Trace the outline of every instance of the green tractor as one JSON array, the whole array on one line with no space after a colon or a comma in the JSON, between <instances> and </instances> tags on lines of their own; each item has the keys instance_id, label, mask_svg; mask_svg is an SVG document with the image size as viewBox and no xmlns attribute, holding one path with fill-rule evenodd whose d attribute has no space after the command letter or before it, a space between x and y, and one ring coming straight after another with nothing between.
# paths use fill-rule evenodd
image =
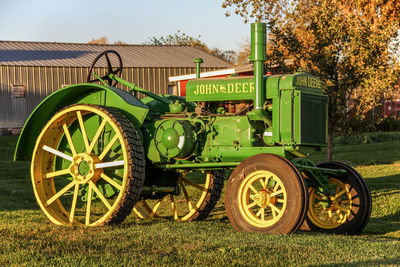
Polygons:
<instances>
[{"instance_id":1,"label":"green tractor","mask_svg":"<svg viewBox=\"0 0 400 267\"><path fill-rule=\"evenodd\" d=\"M48 96L32 113L25 124L15 151L15 160L30 160L32 184L37 202L44 213L54 224L95 226L121 223L133 210L141 219L168 218L183 221L200 220L206 218L217 203L224 185L225 171L233 170L227 183L225 197L225 209L230 222L236 230L243 231L288 234L300 229L345 234L356 234L361 232L368 222L371 211L371 196L364 179L352 168L342 163L328 162L316 165L306 157L326 145L327 127L327 97L323 93L320 80L304 72L282 75L264 75L266 26L262 23L253 23L251 27L252 49L250 58L254 65L254 77L200 78L200 59L197 59L197 78L188 82L186 98L175 96L154 94L120 78L122 60L118 53L111 50L103 52L94 60L88 75L88 82L65 87ZM92 71L96 63L103 56L108 63L108 73L101 77ZM119 59L119 67L112 66L110 56ZM117 88L118 84L128 86L130 92ZM146 96L139 100L137 93Z\"/></svg>"}]
</instances>

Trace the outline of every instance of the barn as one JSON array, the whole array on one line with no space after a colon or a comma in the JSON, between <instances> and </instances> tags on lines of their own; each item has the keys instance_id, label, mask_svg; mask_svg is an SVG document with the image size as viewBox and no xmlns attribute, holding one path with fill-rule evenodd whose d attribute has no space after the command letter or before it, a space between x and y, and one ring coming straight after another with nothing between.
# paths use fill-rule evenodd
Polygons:
<instances>
[{"instance_id":1,"label":"barn","mask_svg":"<svg viewBox=\"0 0 400 267\"><path fill-rule=\"evenodd\" d=\"M177 76L195 73L195 65L192 61L199 56L204 62L201 66L201 72L213 71L226 68L232 68L231 64L198 48L186 46L123 45L110 45L63 43L31 42L0 41L0 129L4 130L17 129L23 127L25 121L36 105L48 95L58 89L71 84L86 82L89 68L94 58L100 53L106 50L115 50L122 56L123 65L122 78L134 83L157 94L177 93L168 80L170 76ZM106 61L102 60L96 65L95 72L102 75L106 70Z\"/></svg>"}]
</instances>

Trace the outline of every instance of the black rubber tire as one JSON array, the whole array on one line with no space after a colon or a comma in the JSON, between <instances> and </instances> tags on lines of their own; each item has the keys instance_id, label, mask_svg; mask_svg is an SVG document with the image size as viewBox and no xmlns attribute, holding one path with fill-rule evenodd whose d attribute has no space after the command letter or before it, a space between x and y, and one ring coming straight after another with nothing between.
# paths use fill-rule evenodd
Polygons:
<instances>
[{"instance_id":1,"label":"black rubber tire","mask_svg":"<svg viewBox=\"0 0 400 267\"><path fill-rule=\"evenodd\" d=\"M217 203L217 202L220 198L224 184L225 176L225 171L221 171L217 170L218 171L213 171L211 172L211 176L210 187L204 202L202 204L196 213L192 216L186 221L195 221L202 220L208 217L211 212L215 207Z\"/></svg>"},{"instance_id":2,"label":"black rubber tire","mask_svg":"<svg viewBox=\"0 0 400 267\"><path fill-rule=\"evenodd\" d=\"M101 109L107 110L111 117L121 130L121 132L124 138L129 157L128 182L121 200L116 210L104 223L104 225L118 224L124 221L127 216L131 213L141 194L145 176L145 160L144 149L139 135L133 124L121 113L115 109L107 107L98 107Z\"/></svg>"},{"instance_id":3,"label":"black rubber tire","mask_svg":"<svg viewBox=\"0 0 400 267\"><path fill-rule=\"evenodd\" d=\"M353 197L352 196L353 201L358 199L359 203L354 205L351 210L351 218L346 220L343 224L338 227L331 229L325 229L315 225L309 217L310 216L309 212L300 229L304 231L312 231L339 234L355 235L360 233L363 231L369 220L372 208L372 201L370 191L363 177L355 170L351 167L343 163L337 162L326 162L317 165L318 167L336 169L345 169L348 173L343 177L336 177L332 174L332 178L338 179L346 185L350 186Z\"/></svg>"},{"instance_id":4,"label":"black rubber tire","mask_svg":"<svg viewBox=\"0 0 400 267\"><path fill-rule=\"evenodd\" d=\"M231 224L237 231L260 232L275 234L287 234L296 232L302 223L307 209L308 196L305 184L299 171L286 159L276 155L264 153L253 156L247 159L237 166L230 176L226 190L225 199L225 206L227 215ZM240 211L239 202L239 188L249 175L257 171L263 170L270 172L277 176L282 182L287 193L286 207L278 221L267 227L259 227L252 224L244 217Z\"/></svg>"}]
</instances>

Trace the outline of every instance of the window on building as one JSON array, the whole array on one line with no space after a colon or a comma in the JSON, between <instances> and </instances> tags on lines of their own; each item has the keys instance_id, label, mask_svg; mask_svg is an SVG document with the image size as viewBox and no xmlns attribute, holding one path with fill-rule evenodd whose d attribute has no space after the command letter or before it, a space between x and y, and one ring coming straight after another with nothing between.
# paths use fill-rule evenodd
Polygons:
<instances>
[{"instance_id":1,"label":"window on building","mask_svg":"<svg viewBox=\"0 0 400 267\"><path fill-rule=\"evenodd\" d=\"M25 85L12 85L12 97L15 98L25 98L25 95L26 89Z\"/></svg>"},{"instance_id":2,"label":"window on building","mask_svg":"<svg viewBox=\"0 0 400 267\"><path fill-rule=\"evenodd\" d=\"M171 84L169 85L168 86L168 94L171 95L178 95L177 86L175 84Z\"/></svg>"}]
</instances>

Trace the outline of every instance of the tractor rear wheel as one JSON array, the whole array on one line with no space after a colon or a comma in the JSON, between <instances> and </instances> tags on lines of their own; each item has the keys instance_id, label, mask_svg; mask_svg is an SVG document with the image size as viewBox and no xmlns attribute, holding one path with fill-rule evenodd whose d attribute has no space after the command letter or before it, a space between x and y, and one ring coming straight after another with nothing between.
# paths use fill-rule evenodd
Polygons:
<instances>
[{"instance_id":1,"label":"tractor rear wheel","mask_svg":"<svg viewBox=\"0 0 400 267\"><path fill-rule=\"evenodd\" d=\"M229 220L235 229L239 231L260 232L279 234L286 234L295 232L301 225L304 219L307 208L308 194L302 176L292 164L287 160L279 156L271 154L258 154L247 159L237 166L231 175L226 189L225 202L225 207Z\"/></svg>"},{"instance_id":2,"label":"tractor rear wheel","mask_svg":"<svg viewBox=\"0 0 400 267\"><path fill-rule=\"evenodd\" d=\"M370 218L372 203L370 192L368 187L361 175L351 167L345 164L337 162L328 162L316 165L321 168L344 169L348 172L343 177L331 175L329 178L329 183L334 193L329 196L325 196L317 193L314 187L309 186L309 209L307 217L300 229L307 231L316 231L340 234L358 234L364 229ZM324 205L325 199L330 201L329 206Z\"/></svg>"},{"instance_id":3,"label":"tractor rear wheel","mask_svg":"<svg viewBox=\"0 0 400 267\"><path fill-rule=\"evenodd\" d=\"M205 219L213 209L220 197L224 183L225 171L207 171L205 174L198 171L189 174L183 173L177 179L177 183L180 191L179 195L168 194L158 199L147 199L139 201L133 209L137 216L143 219L162 218L168 218L183 221L192 221Z\"/></svg>"},{"instance_id":4,"label":"tractor rear wheel","mask_svg":"<svg viewBox=\"0 0 400 267\"><path fill-rule=\"evenodd\" d=\"M90 226L120 223L129 215L141 192L145 173L145 163L144 152L139 136L132 123L123 115L114 109L94 105L76 104L65 108L53 116L44 127L37 139L33 154L31 166L31 175L33 188L38 204L47 217L55 224L72 225L85 225Z\"/></svg>"}]
</instances>

